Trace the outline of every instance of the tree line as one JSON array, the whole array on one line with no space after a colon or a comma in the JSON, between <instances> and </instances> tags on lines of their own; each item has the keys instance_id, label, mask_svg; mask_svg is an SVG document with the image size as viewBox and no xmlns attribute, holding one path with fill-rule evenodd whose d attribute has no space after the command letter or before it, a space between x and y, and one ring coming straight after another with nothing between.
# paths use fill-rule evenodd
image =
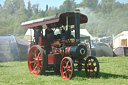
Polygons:
<instances>
[{"instance_id":1,"label":"tree line","mask_svg":"<svg viewBox=\"0 0 128 85\"><path fill-rule=\"evenodd\" d=\"M91 35L96 36L105 36L116 35L121 32L124 31L128 31L128 23L127 25L128 19L128 3L124 4L119 2L117 2L114 0L101 0L101 2L100 2L97 0L82 0L82 2L78 4L74 1L76 0L65 0L62 5L59 6L59 8L47 5L46 6L45 10L41 9L39 4L33 4L33 6L29 0L26 7L24 1L25 0L5 0L5 2L3 6L0 4L0 34L1 36L6 35L24 35L26 31L26 29L21 29L21 23L25 21L36 19L40 18L57 14L62 13L68 11L73 11L77 8L81 9L81 13L86 14L88 17L88 23L86 24L81 25L81 28L84 29L86 28L90 33Z\"/></svg>"}]
</instances>

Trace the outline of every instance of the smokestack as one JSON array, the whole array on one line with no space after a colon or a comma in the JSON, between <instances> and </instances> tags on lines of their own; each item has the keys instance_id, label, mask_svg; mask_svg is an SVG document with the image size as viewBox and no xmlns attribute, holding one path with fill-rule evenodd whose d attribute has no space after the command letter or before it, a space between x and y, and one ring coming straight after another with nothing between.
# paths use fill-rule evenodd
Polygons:
<instances>
[{"instance_id":1,"label":"smokestack","mask_svg":"<svg viewBox=\"0 0 128 85\"><path fill-rule=\"evenodd\" d=\"M78 43L80 43L80 11L81 10L77 9L75 11L75 41Z\"/></svg>"}]
</instances>

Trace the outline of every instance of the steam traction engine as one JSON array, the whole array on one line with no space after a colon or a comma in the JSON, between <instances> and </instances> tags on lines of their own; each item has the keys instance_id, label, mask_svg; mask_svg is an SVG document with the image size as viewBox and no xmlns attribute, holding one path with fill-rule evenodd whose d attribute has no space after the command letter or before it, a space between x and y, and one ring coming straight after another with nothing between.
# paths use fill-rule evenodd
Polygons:
<instances>
[{"instance_id":1,"label":"steam traction engine","mask_svg":"<svg viewBox=\"0 0 128 85\"><path fill-rule=\"evenodd\" d=\"M93 56L87 56L88 52L87 51L87 45L80 42L80 24L85 23L87 23L88 20L86 15L81 14L79 11L74 11L76 12L70 12L62 13L62 14L49 17L47 17L35 20L24 22L21 24L22 28L30 28L35 29L35 27L39 26L46 25L50 28L58 29L62 32L60 34L52 36L43 36L43 34L39 36L38 40L38 44L32 44L31 42L31 47L28 54L28 66L31 73L35 75L41 74L45 74L45 71L53 69L56 72L60 72L63 78L66 79L71 79L72 75L73 75L74 69L78 69L78 71L80 71L85 68L85 72L88 77L95 77L98 75L99 71L99 64L97 59ZM73 27L74 25L75 34L73 37L71 34L71 27ZM63 26L67 26L65 28L61 27ZM43 31L42 33L44 33Z\"/></svg>"}]
</instances>

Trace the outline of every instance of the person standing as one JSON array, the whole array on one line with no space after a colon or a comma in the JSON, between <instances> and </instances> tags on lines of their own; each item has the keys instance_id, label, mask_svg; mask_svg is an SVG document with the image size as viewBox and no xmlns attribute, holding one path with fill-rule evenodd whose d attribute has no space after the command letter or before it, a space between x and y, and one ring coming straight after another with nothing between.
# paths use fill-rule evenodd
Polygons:
<instances>
[{"instance_id":1,"label":"person standing","mask_svg":"<svg viewBox=\"0 0 128 85\"><path fill-rule=\"evenodd\" d=\"M45 34L45 36L52 36L50 35L54 36L54 33L52 29L48 27L46 27Z\"/></svg>"},{"instance_id":2,"label":"person standing","mask_svg":"<svg viewBox=\"0 0 128 85\"><path fill-rule=\"evenodd\" d=\"M39 38L40 35L41 37L42 26L37 26L39 27L35 27L34 30L35 43L36 44L38 44Z\"/></svg>"}]
</instances>

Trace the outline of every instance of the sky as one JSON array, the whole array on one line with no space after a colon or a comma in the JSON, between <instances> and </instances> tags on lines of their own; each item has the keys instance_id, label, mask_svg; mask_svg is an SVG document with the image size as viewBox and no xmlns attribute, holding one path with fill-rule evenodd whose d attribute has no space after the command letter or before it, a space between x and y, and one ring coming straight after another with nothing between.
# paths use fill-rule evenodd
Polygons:
<instances>
[{"instance_id":1,"label":"sky","mask_svg":"<svg viewBox=\"0 0 128 85\"><path fill-rule=\"evenodd\" d=\"M51 7L51 6L59 8L60 4L61 6L65 0L30 0L31 2L31 4L38 4L39 2L39 7L44 10L45 10L46 6L47 5ZM118 1L121 3L128 3L128 0L115 0ZM75 0L75 1L77 4L83 1L81 0ZM2 4L3 5L5 0L0 0L0 4ZM25 4L26 6L29 0L23 0L25 1ZM100 1L102 0L98 0Z\"/></svg>"}]
</instances>

